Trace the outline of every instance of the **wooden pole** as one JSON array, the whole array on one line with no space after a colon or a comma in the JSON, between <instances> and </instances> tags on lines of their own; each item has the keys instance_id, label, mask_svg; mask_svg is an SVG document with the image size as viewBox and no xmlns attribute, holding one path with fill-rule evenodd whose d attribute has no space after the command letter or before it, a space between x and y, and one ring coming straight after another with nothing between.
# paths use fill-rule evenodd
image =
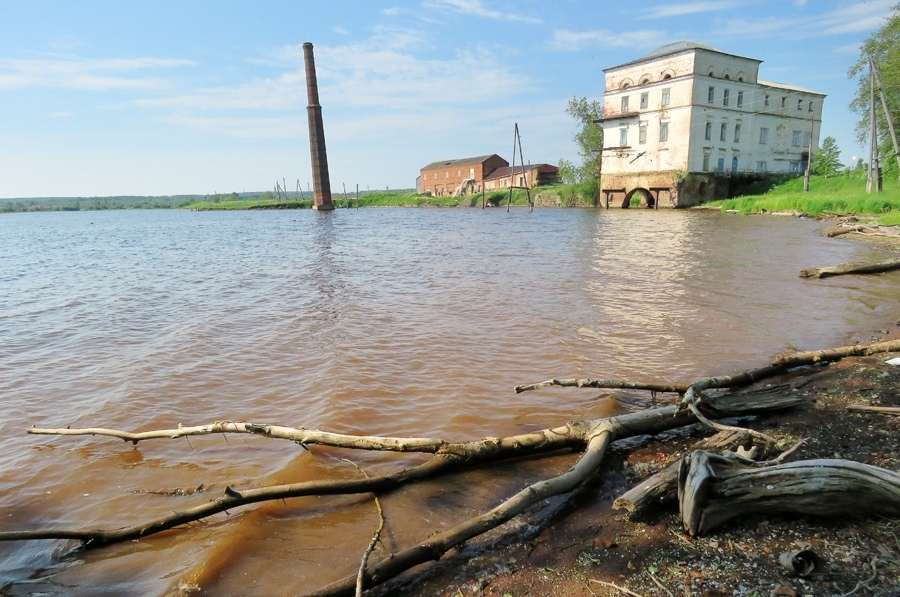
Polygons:
<instances>
[{"instance_id":1,"label":"wooden pole","mask_svg":"<svg viewBox=\"0 0 900 597\"><path fill-rule=\"evenodd\" d=\"M870 156L867 180L867 193L871 193L874 185L876 192L880 190L875 179L881 178L877 176L877 166L877 132L875 110L875 81L873 68L874 62L870 60L870 70L869 74L870 92L870 147L869 156Z\"/></svg>"},{"instance_id":2,"label":"wooden pole","mask_svg":"<svg viewBox=\"0 0 900 597\"><path fill-rule=\"evenodd\" d=\"M883 109L891 137L893 146L894 155L898 163L898 170L900 170L900 145L898 145L898 141L892 115L890 111L885 92L884 87L881 81L880 74L873 59L870 56L870 67L872 71L879 89Z\"/></svg>"}]
</instances>

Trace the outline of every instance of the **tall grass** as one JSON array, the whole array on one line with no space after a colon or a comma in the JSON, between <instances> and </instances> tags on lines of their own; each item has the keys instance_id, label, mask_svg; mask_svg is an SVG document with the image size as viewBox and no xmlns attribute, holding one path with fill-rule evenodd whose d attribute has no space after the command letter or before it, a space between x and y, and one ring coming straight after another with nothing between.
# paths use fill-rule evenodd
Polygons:
<instances>
[{"instance_id":1,"label":"tall grass","mask_svg":"<svg viewBox=\"0 0 900 597\"><path fill-rule=\"evenodd\" d=\"M882 223L900 220L900 187L896 180L885 180L882 193L866 193L865 173L855 171L831 177L812 176L810 182L810 192L804 194L802 177L775 184L763 192L715 202L725 210L734 210L741 213L788 212L802 212L814 217L825 215L875 215Z\"/></svg>"}]
</instances>

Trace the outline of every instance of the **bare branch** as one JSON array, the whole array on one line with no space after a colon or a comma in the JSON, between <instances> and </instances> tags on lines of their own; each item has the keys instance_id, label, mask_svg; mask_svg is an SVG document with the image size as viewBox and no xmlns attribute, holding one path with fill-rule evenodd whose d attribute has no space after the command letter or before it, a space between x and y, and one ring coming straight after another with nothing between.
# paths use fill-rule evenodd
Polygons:
<instances>
[{"instance_id":1,"label":"bare branch","mask_svg":"<svg viewBox=\"0 0 900 597\"><path fill-rule=\"evenodd\" d=\"M644 390L655 392L667 392L683 394L687 389L689 385L647 383L616 380L607 380L587 378L583 379L573 378L555 378L541 382L521 385L515 387L515 393L540 389L551 386L587 388Z\"/></svg>"}]
</instances>

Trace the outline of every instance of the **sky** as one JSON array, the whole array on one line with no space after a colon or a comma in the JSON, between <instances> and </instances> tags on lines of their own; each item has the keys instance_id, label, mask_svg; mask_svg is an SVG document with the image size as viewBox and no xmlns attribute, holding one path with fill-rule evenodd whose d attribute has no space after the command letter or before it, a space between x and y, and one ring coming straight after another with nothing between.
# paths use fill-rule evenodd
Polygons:
<instances>
[{"instance_id":1,"label":"sky","mask_svg":"<svg viewBox=\"0 0 900 597\"><path fill-rule=\"evenodd\" d=\"M847 77L847 68L859 58L859 44L882 24L898 0L703 0L699 1L519 0L282 0L78 0L0 0L0 198L201 194L270 190L281 180L291 190L311 183L302 43L313 43L333 191L413 188L420 168L433 161L496 153L511 161L514 127L518 123L525 162L558 164L560 158L579 161L572 138L578 127L564 110L572 97L602 100L605 69L634 60L665 44L686 40L709 44L724 52L762 60L759 79L799 86L826 94L821 137L835 136L845 164L865 153L852 132L857 118L848 108L858 84Z\"/></svg>"}]
</instances>

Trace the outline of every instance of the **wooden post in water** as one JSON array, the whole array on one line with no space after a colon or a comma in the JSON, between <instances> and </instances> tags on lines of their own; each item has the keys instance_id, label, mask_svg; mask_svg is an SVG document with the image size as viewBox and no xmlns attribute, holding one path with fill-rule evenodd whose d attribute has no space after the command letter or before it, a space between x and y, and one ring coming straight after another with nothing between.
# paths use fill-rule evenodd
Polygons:
<instances>
[{"instance_id":1,"label":"wooden post in water","mask_svg":"<svg viewBox=\"0 0 900 597\"><path fill-rule=\"evenodd\" d=\"M328 167L321 106L319 102L317 83L312 43L306 41L303 46L308 96L308 121L314 193L314 209L326 211L334 210L334 205L332 200Z\"/></svg>"}]
</instances>

